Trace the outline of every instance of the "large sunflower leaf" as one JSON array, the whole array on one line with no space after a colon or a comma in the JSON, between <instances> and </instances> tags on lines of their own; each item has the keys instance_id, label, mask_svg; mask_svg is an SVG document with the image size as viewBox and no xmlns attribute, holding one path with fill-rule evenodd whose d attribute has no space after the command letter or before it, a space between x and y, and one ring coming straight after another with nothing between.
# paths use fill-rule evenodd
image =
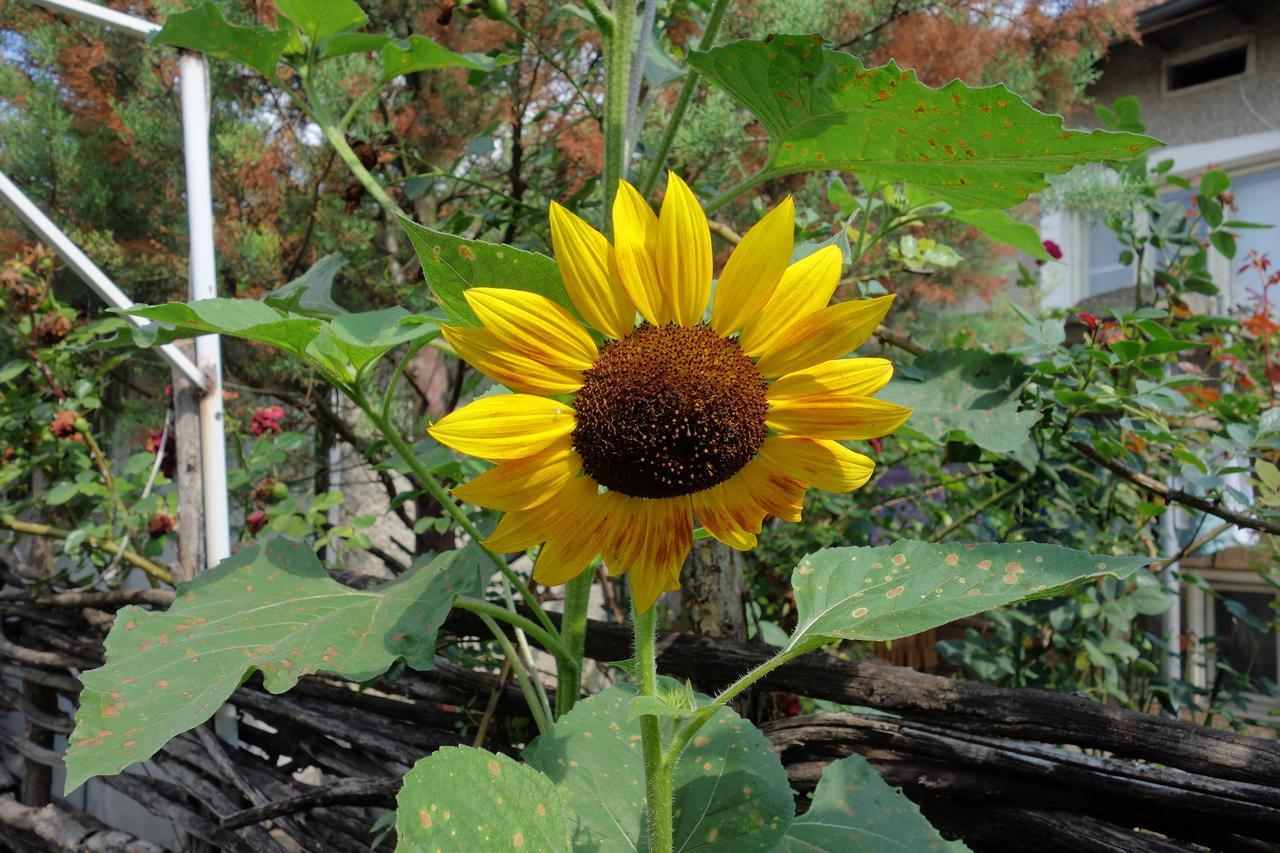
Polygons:
<instances>
[{"instance_id":1,"label":"large sunflower leaf","mask_svg":"<svg viewBox=\"0 0 1280 853\"><path fill-rule=\"evenodd\" d=\"M150 612L134 606L121 609L106 640L107 661L103 667L83 674L80 706L66 756L68 792L93 776L115 774L130 764L149 758L169 739L206 721L254 670L262 672L267 690L282 694L303 676L323 669L359 681L378 675L399 658L416 669L430 669L434 665L436 633L458 595L478 590L483 566L475 551L451 551L393 581L364 591L346 587L330 578L309 546L281 539L247 547L180 589L174 605L167 612Z\"/></svg>"},{"instance_id":2,"label":"large sunflower leaf","mask_svg":"<svg viewBox=\"0 0 1280 853\"><path fill-rule=\"evenodd\" d=\"M527 850L539 853L569 853L571 820L556 787L546 776L505 756L470 747L446 747L417 762L405 778L397 799L396 829L398 851L441 850Z\"/></svg>"},{"instance_id":3,"label":"large sunflower leaf","mask_svg":"<svg viewBox=\"0 0 1280 853\"><path fill-rule=\"evenodd\" d=\"M826 767L815 791L808 812L794 819L777 853L824 853L836 850L858 852L902 851L909 853L932 851L964 851L968 849L963 843L945 841L921 814L917 806L899 790L888 785L862 756L852 755L833 762Z\"/></svg>"},{"instance_id":4,"label":"large sunflower leaf","mask_svg":"<svg viewBox=\"0 0 1280 853\"><path fill-rule=\"evenodd\" d=\"M402 217L402 223L419 257L425 278L450 322L467 326L479 326L480 322L464 298L464 291L473 286L517 289L541 294L576 314L565 288L556 262L548 256L507 246L472 240L432 230Z\"/></svg>"},{"instance_id":5,"label":"large sunflower leaf","mask_svg":"<svg viewBox=\"0 0 1280 853\"><path fill-rule=\"evenodd\" d=\"M524 759L558 784L567 807L578 817L574 840L575 850L647 850L644 833L644 774L639 720L627 719L635 694L628 686L616 685L582 701L524 750ZM761 732L725 707L712 716L688 748L675 770L675 849L687 851L742 851L774 849L795 812L786 773ZM667 717L660 723L668 729L673 722Z\"/></svg>"},{"instance_id":6,"label":"large sunflower leaf","mask_svg":"<svg viewBox=\"0 0 1280 853\"><path fill-rule=\"evenodd\" d=\"M788 649L812 645L828 639L889 640L913 635L955 620L1015 602L1052 595L1079 582L1105 576L1126 577L1151 562L1148 558L1099 556L1054 545L1034 543L937 544L902 539L888 546L828 548L803 557L791 577L797 606L797 626L790 639Z\"/></svg>"},{"instance_id":7,"label":"large sunflower leaf","mask_svg":"<svg viewBox=\"0 0 1280 853\"><path fill-rule=\"evenodd\" d=\"M170 15L166 18L163 27L151 38L154 44L167 45L194 50L218 58L231 60L251 68L272 79L276 78L276 68L289 39L288 32L261 26L240 26L229 24L215 4L207 2L191 10Z\"/></svg>"},{"instance_id":8,"label":"large sunflower leaf","mask_svg":"<svg viewBox=\"0 0 1280 853\"><path fill-rule=\"evenodd\" d=\"M278 10L316 43L329 36L361 28L368 22L367 14L352 0L275 0Z\"/></svg>"},{"instance_id":9,"label":"large sunflower leaf","mask_svg":"<svg viewBox=\"0 0 1280 853\"><path fill-rule=\"evenodd\" d=\"M515 58L504 56L497 60L483 54L459 54L423 36L411 35L407 40L386 42L380 49L380 58L383 69L381 82L387 82L398 76L431 69L460 67L478 71L491 71L500 65L509 64Z\"/></svg>"},{"instance_id":10,"label":"large sunflower leaf","mask_svg":"<svg viewBox=\"0 0 1280 853\"><path fill-rule=\"evenodd\" d=\"M994 453L1012 453L1027 442L1031 428L1041 419L1038 411L1020 411L1017 391L1027 372L1026 367L1009 355L988 353L975 349L934 350L922 355L908 368L904 368L879 396L914 410L907 426L938 442L959 437Z\"/></svg>"},{"instance_id":11,"label":"large sunflower leaf","mask_svg":"<svg viewBox=\"0 0 1280 853\"><path fill-rule=\"evenodd\" d=\"M1045 175L1063 173L1082 163L1133 157L1160 143L1148 137L1131 133L1065 131L1061 117L1041 114L1003 86L972 88L956 80L937 90L918 82L915 73L892 64L869 69L851 55L826 48L818 36L775 36L766 41L745 40L690 54L689 64L748 108L768 130L772 145L766 169L775 174L834 169L852 170L862 178L910 182L956 207L1012 207L1047 185Z\"/></svg>"}]
</instances>

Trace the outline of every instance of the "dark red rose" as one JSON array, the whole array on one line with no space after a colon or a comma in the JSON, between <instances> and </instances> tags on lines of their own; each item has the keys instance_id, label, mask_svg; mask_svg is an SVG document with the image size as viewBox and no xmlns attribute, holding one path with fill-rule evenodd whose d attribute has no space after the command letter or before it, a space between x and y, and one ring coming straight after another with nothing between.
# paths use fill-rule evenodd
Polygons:
<instances>
[{"instance_id":1,"label":"dark red rose","mask_svg":"<svg viewBox=\"0 0 1280 853\"><path fill-rule=\"evenodd\" d=\"M157 513L150 518L148 522L147 529L149 536L154 539L164 535L174 530L176 525L176 519L172 516L166 513Z\"/></svg>"},{"instance_id":2,"label":"dark red rose","mask_svg":"<svg viewBox=\"0 0 1280 853\"><path fill-rule=\"evenodd\" d=\"M1051 240L1043 240L1042 244L1046 252L1055 260L1061 260L1063 257L1063 253L1059 245L1055 242Z\"/></svg>"},{"instance_id":3,"label":"dark red rose","mask_svg":"<svg viewBox=\"0 0 1280 853\"><path fill-rule=\"evenodd\" d=\"M279 406L269 406L257 410L252 417L249 430L257 437L269 433L277 436L281 431L281 422L285 414L284 410Z\"/></svg>"},{"instance_id":4,"label":"dark red rose","mask_svg":"<svg viewBox=\"0 0 1280 853\"><path fill-rule=\"evenodd\" d=\"M257 510L246 516L246 524L251 535L255 535L263 529L267 523L268 519L265 511Z\"/></svg>"}]
</instances>

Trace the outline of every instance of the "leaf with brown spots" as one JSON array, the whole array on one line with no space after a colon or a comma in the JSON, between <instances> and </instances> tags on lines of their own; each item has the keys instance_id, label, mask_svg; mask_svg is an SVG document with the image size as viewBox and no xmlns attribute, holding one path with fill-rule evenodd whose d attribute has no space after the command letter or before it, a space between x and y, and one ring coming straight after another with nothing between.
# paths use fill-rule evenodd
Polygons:
<instances>
[{"instance_id":1,"label":"leaf with brown spots","mask_svg":"<svg viewBox=\"0 0 1280 853\"><path fill-rule=\"evenodd\" d=\"M1000 606L1057 594L1079 583L1104 576L1126 577L1151 562L1145 557L1103 557L1054 545L1031 543L939 544L902 540L886 546L830 548L806 556L793 572L792 580L797 606L797 626L786 648L813 647L831 639L866 640L890 640L908 636Z\"/></svg>"},{"instance_id":2,"label":"leaf with brown spots","mask_svg":"<svg viewBox=\"0 0 1280 853\"><path fill-rule=\"evenodd\" d=\"M768 131L772 144L765 170L774 175L845 168L865 180L902 181L927 189L931 195L958 208L1008 208L1047 186L1046 175L1064 173L1082 163L1128 159L1160 144L1149 137L1130 133L1064 131L1062 117L1040 113L1003 86L972 88L956 80L937 90L918 82L915 73L892 64L869 69L850 54L827 49L817 36L775 36L767 41L745 40L690 54L688 64L745 105Z\"/></svg>"},{"instance_id":3,"label":"leaf with brown spots","mask_svg":"<svg viewBox=\"0 0 1280 853\"><path fill-rule=\"evenodd\" d=\"M809 810L792 823L777 853L823 853L827 851L864 851L877 853L951 851L955 853L969 849L960 841L945 841L921 814L917 806L899 790L888 785L862 756L852 755L827 765L813 795Z\"/></svg>"},{"instance_id":4,"label":"leaf with brown spots","mask_svg":"<svg viewBox=\"0 0 1280 853\"><path fill-rule=\"evenodd\" d=\"M92 776L113 774L154 754L167 740L208 720L254 670L262 672L266 688L273 693L287 692L304 675L326 670L360 682L382 673L398 658L417 669L430 669L434 665L436 633L458 595L478 592L486 564L474 550L451 551L393 581L364 591L344 586L331 579L308 545L281 539L246 548L181 588L174 604L168 612L149 612L137 607L122 608L106 641L107 661L103 667L84 673L76 724L66 756L68 793Z\"/></svg>"},{"instance_id":5,"label":"leaf with brown spots","mask_svg":"<svg viewBox=\"0 0 1280 853\"><path fill-rule=\"evenodd\" d=\"M555 785L543 774L506 756L468 747L445 747L418 762L406 776L397 798L397 851L527 851L531 853L569 853L571 818Z\"/></svg>"},{"instance_id":6,"label":"leaf with brown spots","mask_svg":"<svg viewBox=\"0 0 1280 853\"><path fill-rule=\"evenodd\" d=\"M569 299L557 263L548 256L503 245L468 239L426 228L403 217L401 221L418 255L425 279L451 324L479 327L480 322L464 297L463 292L472 286L503 287L536 293L549 299L576 315L576 310Z\"/></svg>"}]
</instances>

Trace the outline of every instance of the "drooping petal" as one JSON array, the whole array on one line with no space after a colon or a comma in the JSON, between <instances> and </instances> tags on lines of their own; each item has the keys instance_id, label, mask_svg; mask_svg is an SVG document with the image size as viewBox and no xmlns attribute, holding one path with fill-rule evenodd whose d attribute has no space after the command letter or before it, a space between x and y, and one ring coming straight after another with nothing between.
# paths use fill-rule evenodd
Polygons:
<instances>
[{"instance_id":1,"label":"drooping petal","mask_svg":"<svg viewBox=\"0 0 1280 853\"><path fill-rule=\"evenodd\" d=\"M718 280L712 312L711 325L720 335L729 335L741 329L765 307L786 270L794 248L794 200L788 196L748 231L729 258Z\"/></svg>"},{"instance_id":2,"label":"drooping petal","mask_svg":"<svg viewBox=\"0 0 1280 853\"><path fill-rule=\"evenodd\" d=\"M585 370L594 364L599 355L596 345L582 326L568 311L545 296L527 291L501 288L474 287L464 291L463 295L484 326L496 336L507 349L545 364Z\"/></svg>"},{"instance_id":3,"label":"drooping petal","mask_svg":"<svg viewBox=\"0 0 1280 853\"><path fill-rule=\"evenodd\" d=\"M754 460L741 470L736 477L742 479L741 488L768 514L789 522L801 521L805 486L772 460L758 455Z\"/></svg>"},{"instance_id":4,"label":"drooping petal","mask_svg":"<svg viewBox=\"0 0 1280 853\"><path fill-rule=\"evenodd\" d=\"M574 489L563 492L558 503L559 512L545 544L539 553L534 569L534 581L552 586L568 582L585 570L601 550L609 528L605 503L593 487L590 491Z\"/></svg>"},{"instance_id":5,"label":"drooping petal","mask_svg":"<svg viewBox=\"0 0 1280 853\"><path fill-rule=\"evenodd\" d=\"M717 540L738 550L748 550L754 547L764 519L768 514L753 498L745 487L745 479L736 475L729 480L712 488L695 493L692 497L694 512L699 523ZM748 465L758 464L758 460L752 460Z\"/></svg>"},{"instance_id":6,"label":"drooping petal","mask_svg":"<svg viewBox=\"0 0 1280 853\"><path fill-rule=\"evenodd\" d=\"M911 415L911 409L874 398L837 393L828 393L801 398L772 402L765 421L769 428L786 435L821 439L860 440L881 437L894 431Z\"/></svg>"},{"instance_id":7,"label":"drooping petal","mask_svg":"<svg viewBox=\"0 0 1280 853\"><path fill-rule=\"evenodd\" d=\"M430 427L428 432L435 440L457 451L492 461L507 461L531 456L572 432L575 425L574 410L566 404L551 399L525 394L504 394L483 397L443 417Z\"/></svg>"},{"instance_id":8,"label":"drooping petal","mask_svg":"<svg viewBox=\"0 0 1280 853\"><path fill-rule=\"evenodd\" d=\"M634 327L636 310L619 281L612 248L605 237L582 219L556 202L552 202L550 212L551 236L556 259L570 299L587 322L611 338L618 339L626 336Z\"/></svg>"},{"instance_id":9,"label":"drooping petal","mask_svg":"<svg viewBox=\"0 0 1280 853\"><path fill-rule=\"evenodd\" d=\"M689 500L685 498L644 500L644 516L645 538L639 557L628 569L637 611L647 611L662 592L678 587L678 579L681 567L692 545L692 526Z\"/></svg>"},{"instance_id":10,"label":"drooping petal","mask_svg":"<svg viewBox=\"0 0 1280 853\"><path fill-rule=\"evenodd\" d=\"M776 377L845 355L864 343L887 313L894 299L892 294L873 299L848 301L827 307L804 317L792 325L764 349L757 366L766 377Z\"/></svg>"},{"instance_id":11,"label":"drooping petal","mask_svg":"<svg viewBox=\"0 0 1280 853\"><path fill-rule=\"evenodd\" d=\"M552 498L574 477L581 471L582 458L572 450L572 436L564 436L545 449L529 457L501 463L476 477L467 483L451 490L459 499L487 508L504 512L512 512L536 507Z\"/></svg>"},{"instance_id":12,"label":"drooping petal","mask_svg":"<svg viewBox=\"0 0 1280 853\"><path fill-rule=\"evenodd\" d=\"M625 496L616 492L610 492L603 496L607 503L606 512L610 522L610 533L602 551L606 568L612 577L622 575L639 560L647 529L644 500Z\"/></svg>"},{"instance_id":13,"label":"drooping petal","mask_svg":"<svg viewBox=\"0 0 1280 853\"><path fill-rule=\"evenodd\" d=\"M553 395L572 393L583 384L582 369L561 365L551 365L512 351L493 332L485 328L452 327L447 325L442 327L443 336L462 359L494 380L514 390L530 394Z\"/></svg>"},{"instance_id":14,"label":"drooping petal","mask_svg":"<svg viewBox=\"0 0 1280 853\"><path fill-rule=\"evenodd\" d=\"M709 228L706 216L692 191L683 180L673 173L669 173L666 193L661 207L656 254L657 266L666 304L671 306L674 321L690 327L700 321L709 301L713 263Z\"/></svg>"},{"instance_id":15,"label":"drooping petal","mask_svg":"<svg viewBox=\"0 0 1280 853\"><path fill-rule=\"evenodd\" d=\"M893 373L892 363L882 358L853 358L828 361L784 375L774 382L768 389L768 398L775 401L809 396L825 393L843 393L861 396L873 395L887 384Z\"/></svg>"},{"instance_id":16,"label":"drooping petal","mask_svg":"<svg viewBox=\"0 0 1280 853\"><path fill-rule=\"evenodd\" d=\"M562 529L563 520L567 514L587 501L598 492L598 485L589 477L584 476L572 479L543 504L531 509L504 513L493 532L484 542L486 548L499 553L513 553L526 550L537 544L545 542Z\"/></svg>"},{"instance_id":17,"label":"drooping petal","mask_svg":"<svg viewBox=\"0 0 1280 853\"><path fill-rule=\"evenodd\" d=\"M863 487L874 472L874 461L865 455L853 451L834 441L782 436L771 436L765 440L759 451L759 456L775 470L786 471L804 483L831 492L844 493Z\"/></svg>"},{"instance_id":18,"label":"drooping petal","mask_svg":"<svg viewBox=\"0 0 1280 853\"><path fill-rule=\"evenodd\" d=\"M764 307L746 320L741 337L741 345L749 355L758 356L797 320L826 306L838 287L843 265L843 257L840 249L834 245L823 248L788 266Z\"/></svg>"},{"instance_id":19,"label":"drooping petal","mask_svg":"<svg viewBox=\"0 0 1280 853\"><path fill-rule=\"evenodd\" d=\"M655 325L663 325L674 317L672 307L665 300L656 262L659 228L658 219L646 201L632 185L620 180L612 211L614 232L615 259L621 285L631 302L647 321Z\"/></svg>"}]
</instances>

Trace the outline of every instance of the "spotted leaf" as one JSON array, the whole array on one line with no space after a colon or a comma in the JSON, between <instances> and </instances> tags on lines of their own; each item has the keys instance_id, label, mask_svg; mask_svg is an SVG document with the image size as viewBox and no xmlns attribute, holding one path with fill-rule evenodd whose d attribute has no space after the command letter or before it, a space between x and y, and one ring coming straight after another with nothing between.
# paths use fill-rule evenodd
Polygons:
<instances>
[{"instance_id":1,"label":"spotted leaf","mask_svg":"<svg viewBox=\"0 0 1280 853\"><path fill-rule=\"evenodd\" d=\"M260 26L240 26L229 24L215 3L207 2L191 10L168 15L162 28L151 37L154 44L175 46L201 52L213 57L230 60L251 68L274 80L276 76L276 69L289 40L287 31Z\"/></svg>"},{"instance_id":2,"label":"spotted leaf","mask_svg":"<svg viewBox=\"0 0 1280 853\"><path fill-rule=\"evenodd\" d=\"M546 776L503 755L467 747L446 747L417 762L407 776L397 797L397 851L470 850L523 850L535 853L569 853L571 820L556 786Z\"/></svg>"},{"instance_id":3,"label":"spotted leaf","mask_svg":"<svg viewBox=\"0 0 1280 853\"><path fill-rule=\"evenodd\" d=\"M457 595L478 590L482 566L477 550L451 551L391 582L364 591L344 586L330 578L308 545L278 539L245 548L179 590L175 603L167 612L150 612L134 606L121 609L106 640L107 659L104 667L84 673L76 724L66 756L68 792L92 776L113 774L154 754L167 740L208 720L252 672L261 671L268 691L279 694L292 688L302 676L323 670L360 682L380 674L398 658L417 669L430 669L434 663L436 633Z\"/></svg>"},{"instance_id":4,"label":"spotted leaf","mask_svg":"<svg viewBox=\"0 0 1280 853\"><path fill-rule=\"evenodd\" d=\"M917 806L899 790L888 785L862 756L852 755L831 763L825 769L814 793L809 810L791 824L778 853L817 853L838 850L853 853L930 853L940 851L959 853L968 849L963 843L945 841L921 814Z\"/></svg>"},{"instance_id":5,"label":"spotted leaf","mask_svg":"<svg viewBox=\"0 0 1280 853\"><path fill-rule=\"evenodd\" d=\"M974 89L956 80L937 90L919 82L914 72L891 64L869 69L851 55L824 47L818 36L775 36L766 41L745 40L690 54L689 64L748 108L768 131L772 146L765 168L772 175L844 168L863 178L909 182L956 207L1012 207L1047 185L1045 175L1063 173L1082 163L1131 158L1159 144L1155 139L1132 133L1065 131L1061 117L1040 113L1002 85Z\"/></svg>"},{"instance_id":6,"label":"spotted leaf","mask_svg":"<svg viewBox=\"0 0 1280 853\"><path fill-rule=\"evenodd\" d=\"M548 256L503 245L468 239L432 230L402 217L401 221L417 253L428 285L451 323L467 326L480 326L480 322L462 294L471 286L506 287L533 292L548 298L575 314L556 262Z\"/></svg>"},{"instance_id":7,"label":"spotted leaf","mask_svg":"<svg viewBox=\"0 0 1280 853\"><path fill-rule=\"evenodd\" d=\"M825 639L888 640L909 636L990 609L1028 599L1051 596L1079 582L1104 576L1127 577L1150 562L1149 558L1098 556L1054 545L1032 543L938 544L902 540L886 546L830 548L805 556L793 572L792 581L797 607L797 626L788 643L790 649L819 643Z\"/></svg>"},{"instance_id":8,"label":"spotted leaf","mask_svg":"<svg viewBox=\"0 0 1280 853\"><path fill-rule=\"evenodd\" d=\"M727 708L717 712L688 747L674 773L675 850L688 851L730 851L773 850L795 812L786 773L761 732ZM574 830L574 849L604 851L649 849L643 830L645 788L639 719L627 719L635 693L627 686L615 685L583 701L525 749L524 760L550 777L560 789L567 807L578 817ZM668 731L673 721L668 716L661 723Z\"/></svg>"}]
</instances>

